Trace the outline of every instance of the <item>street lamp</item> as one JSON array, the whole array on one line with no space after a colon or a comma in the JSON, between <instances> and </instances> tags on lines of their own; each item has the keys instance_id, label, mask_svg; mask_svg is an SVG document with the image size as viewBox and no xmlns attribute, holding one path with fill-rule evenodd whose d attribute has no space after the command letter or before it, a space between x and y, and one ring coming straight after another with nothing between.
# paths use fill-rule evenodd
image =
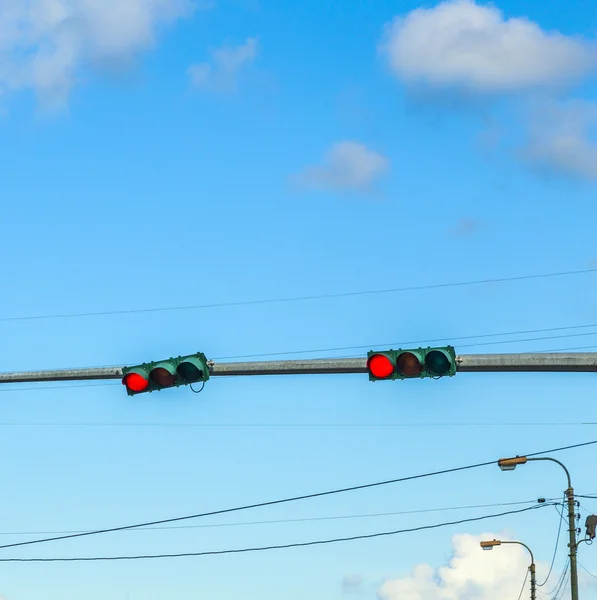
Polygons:
<instances>
[{"instance_id":1,"label":"street lamp","mask_svg":"<svg viewBox=\"0 0 597 600\"><path fill-rule=\"evenodd\" d=\"M551 461L561 466L566 473L568 486L565 492L567 500L569 529L570 567L571 593L571 600L578 600L577 549L578 545L576 540L575 507L574 491L572 485L569 471L564 464L554 458L546 457L535 457L517 456L512 458L501 458L497 463L501 470L506 471L512 471L519 465L525 464L529 461Z\"/></svg>"},{"instance_id":2,"label":"street lamp","mask_svg":"<svg viewBox=\"0 0 597 600\"><path fill-rule=\"evenodd\" d=\"M517 541L504 541L495 539L490 541L484 541L480 542L480 545L483 550L491 551L494 547L504 544L517 544L522 546L527 549L531 557L531 562L529 569L531 576L531 600L536 600L536 577L534 557L532 552L528 546L521 542Z\"/></svg>"}]
</instances>

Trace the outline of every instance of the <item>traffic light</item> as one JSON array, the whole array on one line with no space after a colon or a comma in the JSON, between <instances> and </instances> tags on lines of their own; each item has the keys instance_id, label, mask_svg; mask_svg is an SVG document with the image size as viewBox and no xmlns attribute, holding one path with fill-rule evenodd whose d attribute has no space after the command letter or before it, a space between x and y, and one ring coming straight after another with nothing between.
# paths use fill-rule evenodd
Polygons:
<instances>
[{"instance_id":1,"label":"traffic light","mask_svg":"<svg viewBox=\"0 0 597 600\"><path fill-rule=\"evenodd\" d=\"M402 350L370 351L367 356L367 367L370 381L416 378L439 378L445 376L453 376L456 372L456 360L455 349L451 346L436 348L423 348Z\"/></svg>"},{"instance_id":2,"label":"traffic light","mask_svg":"<svg viewBox=\"0 0 597 600\"><path fill-rule=\"evenodd\" d=\"M205 355L201 352L193 355L183 357L171 358L162 361L145 363L137 366L123 368L123 375L122 382L126 387L128 395L135 395L141 393L148 392L200 382L206 382L209 378L209 369Z\"/></svg>"}]
</instances>

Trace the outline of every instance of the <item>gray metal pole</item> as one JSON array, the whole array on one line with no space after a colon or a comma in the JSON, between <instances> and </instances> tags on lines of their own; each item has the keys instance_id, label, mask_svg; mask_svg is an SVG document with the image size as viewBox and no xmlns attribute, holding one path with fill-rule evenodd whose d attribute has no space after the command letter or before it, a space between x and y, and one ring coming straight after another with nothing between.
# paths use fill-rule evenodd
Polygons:
<instances>
[{"instance_id":1,"label":"gray metal pole","mask_svg":"<svg viewBox=\"0 0 597 600\"><path fill-rule=\"evenodd\" d=\"M531 559L531 563L529 567L531 578L531 600L536 600L536 568L533 554L530 548L525 544L521 542L517 541L501 541L501 544L517 544L523 546L529 552Z\"/></svg>"},{"instance_id":2,"label":"gray metal pole","mask_svg":"<svg viewBox=\"0 0 597 600\"><path fill-rule=\"evenodd\" d=\"M566 466L558 460L550 457L533 457L526 460L531 461L550 461L558 464L565 471L567 479L567 488L565 492L567 500L569 531L569 541L570 573L571 595L571 600L579 600L578 584L577 561L577 553L578 545L576 537L576 528L575 499L570 474Z\"/></svg>"},{"instance_id":3,"label":"gray metal pole","mask_svg":"<svg viewBox=\"0 0 597 600\"><path fill-rule=\"evenodd\" d=\"M458 355L457 360L457 372L597 372L597 352L593 353L543 353ZM286 375L335 374L367 374L366 358L362 358L336 358L242 362L210 363L210 376ZM48 382L53 381L117 380L122 378L122 367L108 367L48 370L0 373L0 383Z\"/></svg>"}]
</instances>

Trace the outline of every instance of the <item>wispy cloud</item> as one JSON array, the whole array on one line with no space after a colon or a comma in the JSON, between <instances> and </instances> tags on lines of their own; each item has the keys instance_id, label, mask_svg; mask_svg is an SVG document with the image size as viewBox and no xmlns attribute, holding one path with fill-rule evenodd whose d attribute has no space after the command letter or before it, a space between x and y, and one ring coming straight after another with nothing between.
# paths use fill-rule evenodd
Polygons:
<instances>
[{"instance_id":1,"label":"wispy cloud","mask_svg":"<svg viewBox=\"0 0 597 600\"><path fill-rule=\"evenodd\" d=\"M479 117L492 124L491 130L484 129L477 141L483 149L495 148L507 130L517 131L514 144L520 149L514 155L537 172L556 174L597 181L597 141L591 132L597 122L595 106L588 103L570 101L569 95L574 86L597 74L597 42L577 36L570 36L542 29L538 24L525 17L508 18L495 6L478 4L473 0L448 0L432 8L419 8L396 18L387 25L379 50L387 60L392 73L407 86L411 98L430 98L435 108L465 110L471 115L471 106ZM512 123L505 125L508 118L492 113L493 101L507 101ZM519 146L519 135L522 131L527 137L524 147ZM529 104L533 105L532 112L522 110Z\"/></svg>"},{"instance_id":2,"label":"wispy cloud","mask_svg":"<svg viewBox=\"0 0 597 600\"><path fill-rule=\"evenodd\" d=\"M455 237L464 238L470 237L474 235L480 229L482 225L480 221L467 217L461 217L458 221L454 228L451 231Z\"/></svg>"},{"instance_id":3,"label":"wispy cloud","mask_svg":"<svg viewBox=\"0 0 597 600\"><path fill-rule=\"evenodd\" d=\"M362 591L363 577L359 574L351 574L349 575L345 575L342 580L342 592L345 594L354 594Z\"/></svg>"},{"instance_id":4,"label":"wispy cloud","mask_svg":"<svg viewBox=\"0 0 597 600\"><path fill-rule=\"evenodd\" d=\"M597 182L597 103L576 100L563 102L548 102L540 106L533 106L527 141L521 152L522 158L538 169Z\"/></svg>"},{"instance_id":5,"label":"wispy cloud","mask_svg":"<svg viewBox=\"0 0 597 600\"><path fill-rule=\"evenodd\" d=\"M35 91L42 105L47 108L57 108L65 105L71 90L81 77L86 68L127 65L141 52L146 50L154 44L160 28L164 25L190 15L196 6L189 0L106 0L96 2L91 0L3 0L0 4L0 95L20 90L30 89Z\"/></svg>"},{"instance_id":6,"label":"wispy cloud","mask_svg":"<svg viewBox=\"0 0 597 600\"><path fill-rule=\"evenodd\" d=\"M390 163L388 158L361 143L353 141L342 141L334 144L327 152L321 165L310 166L293 178L302 187L314 189L329 189L339 191L367 191L371 189L374 183L389 171Z\"/></svg>"},{"instance_id":7,"label":"wispy cloud","mask_svg":"<svg viewBox=\"0 0 597 600\"><path fill-rule=\"evenodd\" d=\"M194 87L222 91L229 91L235 89L239 73L241 69L255 60L258 53L258 38L254 37L247 39L245 43L237 46L224 46L211 51L211 61L191 65L188 70L191 82Z\"/></svg>"}]
</instances>

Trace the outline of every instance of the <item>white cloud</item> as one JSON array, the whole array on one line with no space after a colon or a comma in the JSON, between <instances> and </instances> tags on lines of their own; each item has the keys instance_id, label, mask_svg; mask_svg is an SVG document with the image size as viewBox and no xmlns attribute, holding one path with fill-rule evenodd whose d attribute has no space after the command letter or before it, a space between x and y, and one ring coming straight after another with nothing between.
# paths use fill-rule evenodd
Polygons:
<instances>
[{"instance_id":1,"label":"white cloud","mask_svg":"<svg viewBox=\"0 0 597 600\"><path fill-rule=\"evenodd\" d=\"M389 160L384 156L355 141L342 141L333 145L326 154L323 165L307 167L297 178L298 183L305 187L319 189L352 190L369 190L372 184L389 170Z\"/></svg>"},{"instance_id":2,"label":"white cloud","mask_svg":"<svg viewBox=\"0 0 597 600\"><path fill-rule=\"evenodd\" d=\"M564 102L552 102L533 107L528 139L521 156L533 165L541 169L594 181L597 181L597 104L585 101L576 100Z\"/></svg>"},{"instance_id":3,"label":"white cloud","mask_svg":"<svg viewBox=\"0 0 597 600\"><path fill-rule=\"evenodd\" d=\"M44 105L60 105L66 102L69 93L84 67L128 64L140 52L153 46L159 26L190 14L193 7L190 0L3 0L0 4L0 95L16 90L33 89Z\"/></svg>"},{"instance_id":4,"label":"white cloud","mask_svg":"<svg viewBox=\"0 0 597 600\"><path fill-rule=\"evenodd\" d=\"M344 594L352 594L357 593L361 590L363 582L363 577L359 574L351 574L349 575L345 575L342 580L342 590Z\"/></svg>"},{"instance_id":5,"label":"white cloud","mask_svg":"<svg viewBox=\"0 0 597 600\"><path fill-rule=\"evenodd\" d=\"M379 600L473 600L502 600L506 598L518 598L530 559L525 550L517 545L503 546L490 551L483 551L479 544L481 540L500 538L499 535L489 533L478 536L463 534L456 535L452 538L453 556L448 565L436 569L426 564L418 565L409 576L384 582L378 591Z\"/></svg>"},{"instance_id":6,"label":"white cloud","mask_svg":"<svg viewBox=\"0 0 597 600\"><path fill-rule=\"evenodd\" d=\"M522 91L542 86L557 86L575 81L591 72L597 65L597 50L595 44L555 32L544 31L535 23L526 18L507 18L495 7L478 5L471 0L452 0L429 9L419 8L402 17L398 17L387 26L385 38L379 49L387 56L393 72L405 82L429 84L434 87L449 87L471 92L509 92Z\"/></svg>"},{"instance_id":7,"label":"white cloud","mask_svg":"<svg viewBox=\"0 0 597 600\"><path fill-rule=\"evenodd\" d=\"M248 38L244 44L237 46L226 46L213 50L211 63L202 63L191 65L188 70L191 82L196 87L206 87L219 90L229 90L235 87L238 74L242 67L254 61L258 52L258 38Z\"/></svg>"}]
</instances>

